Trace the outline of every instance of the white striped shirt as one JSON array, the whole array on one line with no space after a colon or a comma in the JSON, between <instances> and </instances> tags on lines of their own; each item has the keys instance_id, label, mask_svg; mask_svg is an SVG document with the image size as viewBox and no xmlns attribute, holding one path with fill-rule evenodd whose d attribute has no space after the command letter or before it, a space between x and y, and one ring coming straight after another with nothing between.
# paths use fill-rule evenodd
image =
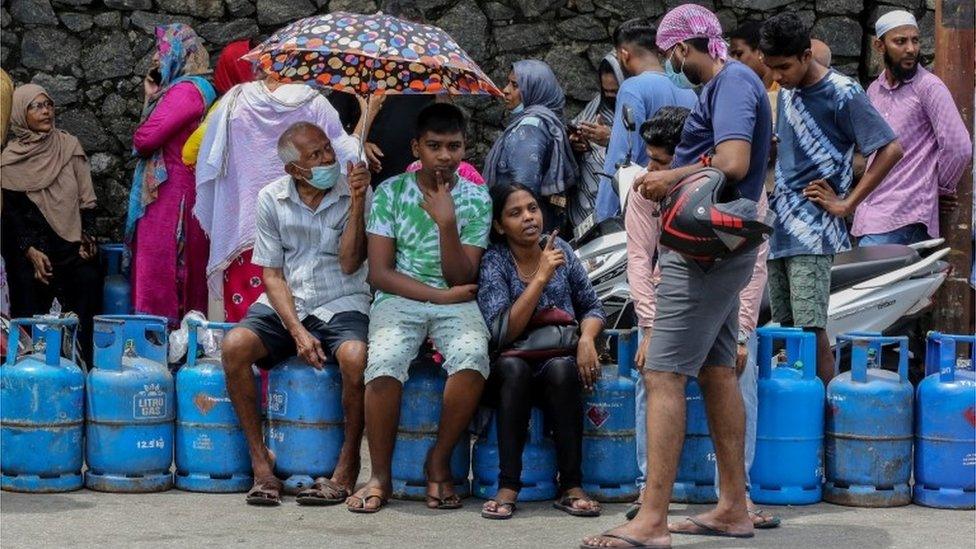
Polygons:
<instances>
[{"instance_id":1,"label":"white striped shirt","mask_svg":"<svg viewBox=\"0 0 976 549\"><path fill-rule=\"evenodd\" d=\"M269 184L260 191L257 202L256 237L252 260L255 265L273 268L282 268L286 282L292 293L299 319L312 315L327 323L336 313L352 311L368 314L371 296L366 280L367 269L365 263L352 276L342 273L339 261L340 238L348 222L351 199L349 187L344 175L328 193L314 211L301 201L291 177L287 175ZM271 306L265 292L256 302ZM366 201L367 215L372 194L368 189Z\"/></svg>"}]
</instances>

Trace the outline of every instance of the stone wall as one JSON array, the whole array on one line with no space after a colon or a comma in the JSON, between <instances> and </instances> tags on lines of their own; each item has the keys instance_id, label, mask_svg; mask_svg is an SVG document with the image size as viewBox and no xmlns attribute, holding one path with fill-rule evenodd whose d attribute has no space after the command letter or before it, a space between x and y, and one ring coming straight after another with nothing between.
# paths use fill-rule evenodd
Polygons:
<instances>
[{"instance_id":1,"label":"stone wall","mask_svg":"<svg viewBox=\"0 0 976 549\"><path fill-rule=\"evenodd\" d=\"M120 237L133 162L129 156L131 134L142 105L141 81L152 55L154 25L175 22L190 23L206 41L214 61L220 48L232 40L265 35L292 21L312 14L338 10L371 12L378 8L375 0L0 0L0 62L17 83L32 81L48 88L58 106L58 126L78 136L90 157L100 203L98 230L101 237L116 240ZM568 114L575 114L597 91L594 68L610 48L609 37L615 25L638 14L658 18L681 0L416 0L428 20L450 32L499 84L503 82L510 63L521 58L542 58L554 68L569 97ZM707 0L701 3L716 11L726 31L749 19L762 19L783 10L794 10L813 26L814 35L832 45L836 68L865 80L878 71L878 61L869 53L870 26L879 14L897 7L912 10L921 22L924 54L931 56L934 51L934 0ZM486 99L469 99L461 102L472 116L473 157L479 162L502 126L502 103Z\"/></svg>"}]
</instances>

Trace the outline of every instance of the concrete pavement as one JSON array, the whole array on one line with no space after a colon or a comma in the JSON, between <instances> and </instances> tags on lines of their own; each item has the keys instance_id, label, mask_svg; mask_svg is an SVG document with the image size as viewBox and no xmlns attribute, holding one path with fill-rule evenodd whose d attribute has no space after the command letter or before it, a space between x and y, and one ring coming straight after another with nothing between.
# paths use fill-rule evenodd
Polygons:
<instances>
[{"instance_id":1,"label":"concrete pavement","mask_svg":"<svg viewBox=\"0 0 976 549\"><path fill-rule=\"evenodd\" d=\"M581 537L608 529L621 521L625 505L606 505L604 516L594 519L574 518L552 509L549 503L522 503L515 518L508 521L490 521L479 518L481 500L467 499L461 511L428 511L422 503L394 501L378 515L355 515L342 508L302 508L289 496L279 508L255 508L244 505L242 494L216 495L173 492L139 495L108 494L83 491L65 494L38 495L7 493L0 494L0 544L5 549L28 547L172 547L277 546L347 548L375 547L446 548L576 548ZM864 548L973 548L976 543L976 514L911 506L892 509L860 509L821 504L809 507L771 508L785 520L780 529L758 532L753 540L729 540L675 536L676 547ZM707 507L674 504L671 515L676 519Z\"/></svg>"}]
</instances>

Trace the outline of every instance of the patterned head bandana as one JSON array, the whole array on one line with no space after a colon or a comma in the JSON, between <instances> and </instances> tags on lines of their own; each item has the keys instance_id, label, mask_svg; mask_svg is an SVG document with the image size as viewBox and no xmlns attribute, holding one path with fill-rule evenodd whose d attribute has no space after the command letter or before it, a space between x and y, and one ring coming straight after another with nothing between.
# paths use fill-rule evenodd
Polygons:
<instances>
[{"instance_id":1,"label":"patterned head bandana","mask_svg":"<svg viewBox=\"0 0 976 549\"><path fill-rule=\"evenodd\" d=\"M701 6L693 4L683 4L669 11L662 20L657 30L656 41L657 46L663 51L667 51L679 43L694 38L708 38L708 51L712 58L724 60L727 58L727 45L722 37L722 30L720 22L712 12Z\"/></svg>"}]
</instances>

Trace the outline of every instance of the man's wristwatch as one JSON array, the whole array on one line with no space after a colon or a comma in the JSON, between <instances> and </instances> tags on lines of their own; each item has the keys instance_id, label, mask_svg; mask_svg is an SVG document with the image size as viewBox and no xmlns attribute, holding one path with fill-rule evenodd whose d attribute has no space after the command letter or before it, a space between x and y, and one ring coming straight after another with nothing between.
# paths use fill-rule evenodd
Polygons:
<instances>
[{"instance_id":1,"label":"man's wristwatch","mask_svg":"<svg viewBox=\"0 0 976 549\"><path fill-rule=\"evenodd\" d=\"M738 336L737 341L738 345L743 346L747 345L750 335L745 333L739 333Z\"/></svg>"}]
</instances>

